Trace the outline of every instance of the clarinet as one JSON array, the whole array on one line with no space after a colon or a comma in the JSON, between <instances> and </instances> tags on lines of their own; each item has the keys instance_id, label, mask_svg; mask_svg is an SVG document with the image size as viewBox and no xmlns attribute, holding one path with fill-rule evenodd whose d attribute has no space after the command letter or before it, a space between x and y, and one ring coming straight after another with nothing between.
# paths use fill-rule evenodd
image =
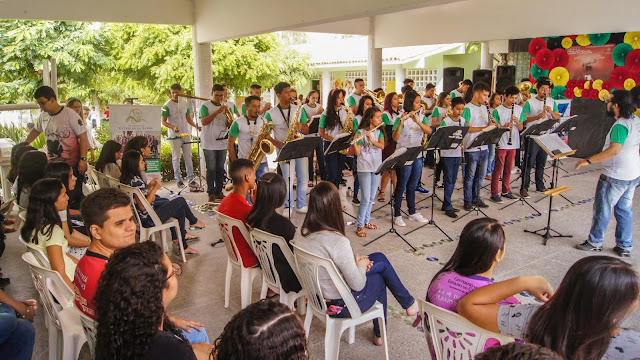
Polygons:
<instances>
[{"instance_id":1,"label":"clarinet","mask_svg":"<svg viewBox=\"0 0 640 360\"><path fill-rule=\"evenodd\" d=\"M507 143L510 147L513 144L512 139L514 134L513 131L513 126L510 131L510 136ZM512 104L511 113L510 121L511 123L514 115L515 104Z\"/></svg>"},{"instance_id":2,"label":"clarinet","mask_svg":"<svg viewBox=\"0 0 640 360\"><path fill-rule=\"evenodd\" d=\"M461 165L466 165L466 163L464 153L464 139L463 139L460 144L461 152ZM462 123L460 117L458 121L460 128L462 125ZM445 120L444 118L443 121Z\"/></svg>"}]
</instances>

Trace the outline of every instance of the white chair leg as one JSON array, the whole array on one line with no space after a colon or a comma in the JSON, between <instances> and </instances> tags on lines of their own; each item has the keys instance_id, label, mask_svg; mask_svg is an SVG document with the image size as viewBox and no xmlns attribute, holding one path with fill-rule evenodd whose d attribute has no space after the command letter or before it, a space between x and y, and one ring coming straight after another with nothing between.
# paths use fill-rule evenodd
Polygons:
<instances>
[{"instance_id":1,"label":"white chair leg","mask_svg":"<svg viewBox=\"0 0 640 360\"><path fill-rule=\"evenodd\" d=\"M229 307L230 290L232 271L232 266L233 266L232 262L228 259L227 261L227 265L225 281L225 308Z\"/></svg>"},{"instance_id":2,"label":"white chair leg","mask_svg":"<svg viewBox=\"0 0 640 360\"><path fill-rule=\"evenodd\" d=\"M304 322L304 328L306 333L307 339L309 336L310 328L313 316L313 313L310 307L311 307L311 304L309 303L305 306L307 307L306 312L306 314Z\"/></svg>"},{"instance_id":3,"label":"white chair leg","mask_svg":"<svg viewBox=\"0 0 640 360\"><path fill-rule=\"evenodd\" d=\"M49 359L59 359L62 357L59 354L62 345L61 343L61 339L59 339L59 333L61 335L61 331L52 324L49 324L48 340L49 350ZM47 319L45 321L49 322L51 320ZM49 315L44 315L47 316Z\"/></svg>"},{"instance_id":4,"label":"white chair leg","mask_svg":"<svg viewBox=\"0 0 640 360\"><path fill-rule=\"evenodd\" d=\"M177 240L181 255L183 263L186 263L185 250L183 246L182 235L181 237L180 229L177 227L175 227L175 229L177 233L178 238Z\"/></svg>"},{"instance_id":5,"label":"white chair leg","mask_svg":"<svg viewBox=\"0 0 640 360\"><path fill-rule=\"evenodd\" d=\"M243 309L251 303L251 299L252 285L253 274L249 270L245 268L241 268L241 280L240 284L241 296L241 308Z\"/></svg>"},{"instance_id":6,"label":"white chair leg","mask_svg":"<svg viewBox=\"0 0 640 360\"><path fill-rule=\"evenodd\" d=\"M262 282L261 292L260 295L260 299L266 299L266 295L268 291L268 285L265 277L263 277ZM282 298L282 293L281 296Z\"/></svg>"},{"instance_id":7,"label":"white chair leg","mask_svg":"<svg viewBox=\"0 0 640 360\"><path fill-rule=\"evenodd\" d=\"M298 313L301 315L305 315L306 311L306 303L307 299L306 296L301 296L295 301L297 301Z\"/></svg>"},{"instance_id":8,"label":"white chair leg","mask_svg":"<svg viewBox=\"0 0 640 360\"><path fill-rule=\"evenodd\" d=\"M353 344L355 341L355 326L353 326L348 329L347 343L349 344Z\"/></svg>"},{"instance_id":9,"label":"white chair leg","mask_svg":"<svg viewBox=\"0 0 640 360\"><path fill-rule=\"evenodd\" d=\"M339 322L327 321L326 325L325 340L325 360L337 360L339 356L340 341L342 333Z\"/></svg>"},{"instance_id":10,"label":"white chair leg","mask_svg":"<svg viewBox=\"0 0 640 360\"><path fill-rule=\"evenodd\" d=\"M167 242L166 230L161 230L160 233L162 244L163 252L168 252L169 250L169 248Z\"/></svg>"},{"instance_id":11,"label":"white chair leg","mask_svg":"<svg viewBox=\"0 0 640 360\"><path fill-rule=\"evenodd\" d=\"M381 333L381 339L383 343L383 346L385 354L385 359L387 360L389 359L388 348L386 330L386 324L384 318L385 317L380 317L379 320L380 329Z\"/></svg>"}]
</instances>

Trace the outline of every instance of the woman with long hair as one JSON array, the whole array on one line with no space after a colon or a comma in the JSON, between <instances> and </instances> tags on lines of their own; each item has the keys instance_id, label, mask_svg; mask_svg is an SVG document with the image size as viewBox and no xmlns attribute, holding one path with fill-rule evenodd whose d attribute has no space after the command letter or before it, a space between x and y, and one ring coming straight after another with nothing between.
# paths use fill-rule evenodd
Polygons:
<instances>
[{"instance_id":1,"label":"woman with long hair","mask_svg":"<svg viewBox=\"0 0 640 360\"><path fill-rule=\"evenodd\" d=\"M425 134L431 134L431 128L426 117L420 111L422 108L420 95L414 91L410 91L405 94L403 108L405 112L402 116L396 118L393 127L393 138L398 142L397 148L410 148L422 146L422 139ZM420 214L416 212L415 205L415 193L421 178L423 165L423 160L420 155L411 165L396 170L398 180L394 193L394 207L393 214L395 225L403 227L406 225L400 213L403 195L406 191L406 200L408 208L409 219L422 223L429 221Z\"/></svg>"},{"instance_id":2,"label":"woman with long hair","mask_svg":"<svg viewBox=\"0 0 640 360\"><path fill-rule=\"evenodd\" d=\"M386 256L381 253L373 253L368 256L354 255L349 239L345 235L345 224L341 208L340 195L335 185L328 182L321 182L310 191L309 209L302 226L302 238L296 240L296 245L309 252L332 260L345 281L350 288L359 307L362 312L368 311L378 301L384 306L386 320L387 296L387 288L406 311L407 316L415 316L418 312L418 305L414 298L402 283ZM343 318L350 318L350 313L333 282L326 273L320 273L320 286L326 299L329 316ZM382 345L380 328L377 320L374 320L374 344Z\"/></svg>"},{"instance_id":3,"label":"woman with long hair","mask_svg":"<svg viewBox=\"0 0 640 360\"><path fill-rule=\"evenodd\" d=\"M392 92L386 95L384 103L384 110L382 114L382 121L385 127L392 125L397 117L400 116L403 111L402 107L400 106L398 94L394 92ZM397 181L396 173L395 170L391 170L391 176L388 171L382 174L380 184L380 191L378 197L378 201L385 202L385 191L391 178L392 184L392 188L395 188ZM385 139L385 146L382 153L382 161L386 160L396 149L397 143L387 131L387 130L383 128L383 132Z\"/></svg>"},{"instance_id":4,"label":"woman with long hair","mask_svg":"<svg viewBox=\"0 0 640 360\"><path fill-rule=\"evenodd\" d=\"M126 143L124 148L123 153L133 150L137 151L142 154L145 158L150 156L151 149L151 145L147 137L139 135L134 137Z\"/></svg>"},{"instance_id":5,"label":"woman with long hair","mask_svg":"<svg viewBox=\"0 0 640 360\"><path fill-rule=\"evenodd\" d=\"M183 197L177 197L171 200L166 199L156 195L156 192L163 186L161 181L157 179L151 180L148 184L143 181L141 174L146 167L143 156L139 152L131 150L125 153L122 160L122 171L120 182L129 186L140 189L159 217L160 221L164 222L171 218L178 220L180 228L185 254L190 255L198 254L199 252L188 245L187 241L199 238L193 234L187 233L185 221L188 220L191 228L200 229L204 228L205 224L194 215ZM141 203L139 199L136 199L136 208L144 227L150 227L155 225L151 219L148 212ZM172 228L172 238L177 241L177 235Z\"/></svg>"},{"instance_id":6,"label":"woman with long hair","mask_svg":"<svg viewBox=\"0 0 640 360\"><path fill-rule=\"evenodd\" d=\"M289 219L279 214L277 211L284 203L286 195L286 185L282 176L276 173L267 172L257 181L257 188L256 199L251 210L247 216L247 223L250 227L259 229L283 238L287 243L292 251L294 250L290 242L295 236L296 228ZM294 272L279 247L273 247L274 264L279 275L282 287L285 292L300 292L301 286Z\"/></svg>"},{"instance_id":7,"label":"woman with long hair","mask_svg":"<svg viewBox=\"0 0 640 360\"><path fill-rule=\"evenodd\" d=\"M72 281L78 260L67 254L69 245L63 231L59 212L67 209L69 198L65 187L60 180L47 178L37 181L31 188L29 205L27 209L26 220L21 230L21 235L24 241L33 243L41 249L47 255L52 269L59 273L69 288L73 289Z\"/></svg>"},{"instance_id":8,"label":"woman with long hair","mask_svg":"<svg viewBox=\"0 0 640 360\"><path fill-rule=\"evenodd\" d=\"M275 301L264 300L251 304L236 314L227 324L222 333L215 342L211 354L211 358L219 360L228 359L257 360L272 359L305 360L309 358L307 341L304 328L299 318L285 305Z\"/></svg>"},{"instance_id":9,"label":"woman with long hair","mask_svg":"<svg viewBox=\"0 0 640 360\"><path fill-rule=\"evenodd\" d=\"M210 353L210 346L204 343L190 345L167 315L166 309L175 297L178 290L178 277L183 269L177 264L173 264L158 245L151 241L147 241L128 246L115 252L110 258L102 274L93 300L96 307L97 319L96 360L137 359L196 359L195 352Z\"/></svg>"},{"instance_id":10,"label":"woman with long hair","mask_svg":"<svg viewBox=\"0 0 640 360\"><path fill-rule=\"evenodd\" d=\"M372 97L368 95L363 95L360 99L356 113L356 115L353 120L353 126L354 132L358 128L359 124L362 120L364 114L369 108L373 107L374 101ZM358 163L357 159L358 155L354 153L352 165L354 179L353 196L352 203L356 205L360 205L360 201L358 199L359 188L360 188L358 176Z\"/></svg>"},{"instance_id":11,"label":"woman with long hair","mask_svg":"<svg viewBox=\"0 0 640 360\"><path fill-rule=\"evenodd\" d=\"M28 151L33 150L38 150L25 142L20 142L14 146L11 150L11 164L9 172L7 178L13 185L18 175L18 167L19 161L23 154Z\"/></svg>"},{"instance_id":12,"label":"woman with long hair","mask_svg":"<svg viewBox=\"0 0 640 360\"><path fill-rule=\"evenodd\" d=\"M30 199L30 189L35 182L43 178L45 168L48 162L47 155L43 152L32 150L24 153L20 160L18 168L18 176L16 180L16 198L20 206L27 209Z\"/></svg>"},{"instance_id":13,"label":"woman with long hair","mask_svg":"<svg viewBox=\"0 0 640 360\"><path fill-rule=\"evenodd\" d=\"M613 359L619 360L636 359L640 351L640 331L620 328L625 318L635 311L640 303L640 278L633 266L619 259L607 256L590 256L577 261L568 271L554 295L552 287L544 278L537 276L523 276L479 288L458 301L458 312L475 324L488 330L523 339L528 342L543 346L556 352L567 359L586 360ZM497 302L526 290L544 304L498 305Z\"/></svg>"},{"instance_id":14,"label":"woman with long hair","mask_svg":"<svg viewBox=\"0 0 640 360\"><path fill-rule=\"evenodd\" d=\"M306 101L302 109L305 112L310 124L312 117L320 115L324 112L324 109L319 102L319 92L316 90L311 90L308 94ZM326 181L327 175L324 157L324 149L322 141L318 143L318 144L315 150L315 155L316 157L321 179ZM311 176L316 173L314 168L313 155L309 159L309 187L312 187L315 179Z\"/></svg>"},{"instance_id":15,"label":"woman with long hair","mask_svg":"<svg viewBox=\"0 0 640 360\"><path fill-rule=\"evenodd\" d=\"M113 140L109 140L104 143L102 148L98 159L95 165L95 169L103 173L116 179L119 179L121 175L121 171L118 162L121 161L122 156L123 152L122 153L123 146L119 143Z\"/></svg>"},{"instance_id":16,"label":"woman with long hair","mask_svg":"<svg viewBox=\"0 0 640 360\"><path fill-rule=\"evenodd\" d=\"M439 127L442 121L447 115L448 110L451 105L451 98L450 93L446 92L441 92L438 96L437 103L436 101L436 106L433 111L431 117L431 125L435 127Z\"/></svg>"},{"instance_id":17,"label":"woman with long hair","mask_svg":"<svg viewBox=\"0 0 640 360\"><path fill-rule=\"evenodd\" d=\"M330 94L328 98L326 111L321 116L319 123L319 136L324 139L324 149L327 149L336 136L342 133L347 117L347 112L344 107L345 93L344 89L334 89ZM325 160L328 173L327 180L332 183L338 188L342 179L342 172L346 159L346 155L339 152L335 152L325 156Z\"/></svg>"}]
</instances>

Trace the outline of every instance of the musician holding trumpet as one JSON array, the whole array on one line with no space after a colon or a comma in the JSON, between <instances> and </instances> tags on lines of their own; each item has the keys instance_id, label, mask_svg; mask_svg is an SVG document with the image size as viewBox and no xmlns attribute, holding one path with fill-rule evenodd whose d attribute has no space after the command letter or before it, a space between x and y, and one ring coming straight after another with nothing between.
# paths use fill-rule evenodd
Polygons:
<instances>
[{"instance_id":1,"label":"musician holding trumpet","mask_svg":"<svg viewBox=\"0 0 640 360\"><path fill-rule=\"evenodd\" d=\"M523 128L526 119L522 107L516 104L519 97L519 89L513 85L505 89L503 104L493 110L493 116L501 127L505 127L510 128L510 131L503 134L497 146L495 158L495 164L491 180L491 196L490 200L496 203L503 203L501 197L509 199L517 199L512 193L510 189L510 182L511 172L515 159L516 149L520 148L520 132ZM499 182L500 176L502 179L502 190L500 194Z\"/></svg>"},{"instance_id":2,"label":"musician holding trumpet","mask_svg":"<svg viewBox=\"0 0 640 360\"><path fill-rule=\"evenodd\" d=\"M262 98L262 89L261 85L257 84L252 84L249 91L250 95L257 96L258 98ZM259 113L261 115L272 108L272 106L270 102L262 101L261 99ZM246 105L243 103L241 106L241 112L242 116L246 116Z\"/></svg>"}]
</instances>

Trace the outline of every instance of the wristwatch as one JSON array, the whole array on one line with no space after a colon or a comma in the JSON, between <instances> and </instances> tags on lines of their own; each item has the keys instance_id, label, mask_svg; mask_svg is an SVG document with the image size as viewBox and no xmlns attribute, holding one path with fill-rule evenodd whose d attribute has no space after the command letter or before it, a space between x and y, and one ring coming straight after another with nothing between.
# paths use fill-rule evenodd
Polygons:
<instances>
[{"instance_id":1,"label":"wristwatch","mask_svg":"<svg viewBox=\"0 0 640 360\"><path fill-rule=\"evenodd\" d=\"M81 157L80 160L82 160L87 161L87 157L85 156L86 157Z\"/></svg>"}]
</instances>

